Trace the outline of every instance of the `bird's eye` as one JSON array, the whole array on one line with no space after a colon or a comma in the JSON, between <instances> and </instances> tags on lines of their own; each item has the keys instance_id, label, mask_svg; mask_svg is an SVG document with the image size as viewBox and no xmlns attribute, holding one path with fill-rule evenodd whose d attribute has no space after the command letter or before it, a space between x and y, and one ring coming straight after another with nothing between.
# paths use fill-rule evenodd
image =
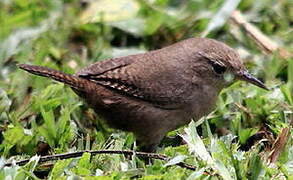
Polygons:
<instances>
[{"instance_id":1,"label":"bird's eye","mask_svg":"<svg viewBox=\"0 0 293 180\"><path fill-rule=\"evenodd\" d=\"M214 61L209 61L210 65L211 64L214 71L215 72L218 74L223 74L226 70L226 66L220 64Z\"/></svg>"}]
</instances>

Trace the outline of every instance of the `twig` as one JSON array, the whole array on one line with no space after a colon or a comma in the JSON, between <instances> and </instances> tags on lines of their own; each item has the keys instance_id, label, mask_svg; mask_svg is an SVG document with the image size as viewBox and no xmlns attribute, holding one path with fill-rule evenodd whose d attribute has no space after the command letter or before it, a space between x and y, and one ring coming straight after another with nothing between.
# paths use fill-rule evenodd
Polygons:
<instances>
[{"instance_id":1,"label":"twig","mask_svg":"<svg viewBox=\"0 0 293 180\"><path fill-rule=\"evenodd\" d=\"M165 161L168 161L170 158L167 156L162 154L150 153L142 152L138 152L127 150L91 150L93 151L87 150L83 150L85 151L80 151L76 152L59 154L53 155L41 156L39 162L39 163L43 163L48 161L66 159L73 158L82 156L83 153L90 153L93 157L93 155L102 154L117 154L130 155L134 155L147 158L157 159ZM196 167L189 164L183 163L185 162L181 162L176 164L175 165L191 170L196 170ZM19 165L23 165L29 162L30 159L27 159L23 160L17 161L14 163L5 163L4 167L5 166L11 166L14 164ZM204 172L204 174L211 175L207 172Z\"/></svg>"},{"instance_id":2,"label":"twig","mask_svg":"<svg viewBox=\"0 0 293 180\"><path fill-rule=\"evenodd\" d=\"M279 47L278 44L273 41L267 36L260 31L259 29L248 22L246 20L240 11L236 10L231 14L231 20L237 25L243 28L244 30L257 44L262 49L267 53L272 53L276 51L278 51L281 57L286 59L292 57L292 54L284 49Z\"/></svg>"}]
</instances>

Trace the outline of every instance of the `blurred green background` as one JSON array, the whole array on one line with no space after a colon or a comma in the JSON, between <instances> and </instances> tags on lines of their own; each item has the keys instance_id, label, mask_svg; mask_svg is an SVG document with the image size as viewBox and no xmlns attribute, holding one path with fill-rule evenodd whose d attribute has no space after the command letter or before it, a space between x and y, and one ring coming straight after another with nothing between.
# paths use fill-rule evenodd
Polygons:
<instances>
[{"instance_id":1,"label":"blurred green background","mask_svg":"<svg viewBox=\"0 0 293 180\"><path fill-rule=\"evenodd\" d=\"M47 177L53 179L79 178L92 179L171 179L235 179L293 179L293 157L292 136L293 132L290 128L284 148L277 148L273 145L283 128L289 128L293 118L293 63L292 58L293 26L293 0L264 0L260 1L246 0L81 0L32 0L28 1L18 0L0 0L0 156L0 180L9 177L13 179L35 179ZM169 138L181 134L192 141L174 146L165 140L157 151L175 158L168 162L157 160L147 163L136 157L125 157L121 155L99 155L92 157L85 153L82 158L64 160L37 166L38 157L23 167L15 166L2 168L5 162L31 157L36 154L43 155L93 149L135 149L134 138L132 134L109 129L69 88L50 80L28 74L17 69L16 63L25 63L45 66L69 73L73 73L79 69L97 61L112 57L118 57L157 49L194 36L208 37L224 42L236 50L241 56L250 72L266 83L272 91L265 91L243 82L237 82L222 92L218 100L217 110L196 123L169 133ZM262 49L249 35L243 26L235 24L229 16L236 9L240 11L248 22L259 30L280 48L270 52ZM192 171L176 166L168 166L182 161L195 165L198 170ZM267 163L273 151L281 151L276 161L272 164ZM256 134L264 134L260 141L250 144ZM202 146L204 151L192 147ZM210 161L206 160L202 156L209 156ZM210 172L209 176L202 172Z\"/></svg>"}]
</instances>

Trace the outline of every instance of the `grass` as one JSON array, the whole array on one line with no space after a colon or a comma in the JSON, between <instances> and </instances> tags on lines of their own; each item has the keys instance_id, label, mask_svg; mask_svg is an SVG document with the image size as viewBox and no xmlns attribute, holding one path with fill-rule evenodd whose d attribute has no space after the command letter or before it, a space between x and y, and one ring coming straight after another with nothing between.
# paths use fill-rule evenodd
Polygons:
<instances>
[{"instance_id":1,"label":"grass","mask_svg":"<svg viewBox=\"0 0 293 180\"><path fill-rule=\"evenodd\" d=\"M265 54L254 41L240 28L231 23L225 13L233 10L232 6L224 6L232 1L157 0L151 1L102 0L92 4L81 1L66 0L62 1L47 1L35 0L31 1L0 1L0 133L0 179L37 179L42 178L55 179L80 178L87 179L193 179L293 179L293 167L292 125L293 95L293 64L292 57L285 58L277 52ZM39 158L36 154L42 155L89 150L110 149L127 150L135 148L135 140L132 134L111 129L101 122L95 114L67 86L39 77L29 75L15 68L17 63L27 63L45 66L71 73L96 61L111 57L115 57L157 49L189 37L203 35L225 42L238 51L250 72L264 81L272 90L266 91L242 82L237 82L222 91L218 99L217 108L210 115L168 134L169 137L180 134L187 143L173 147L164 141L157 152L171 157L168 162L157 160L147 163L136 156L105 154L93 156L85 152L82 157L48 162L38 165ZM261 1L241 0L235 4L248 20L271 39L279 44L283 50L292 51L293 34L291 26L293 21L292 6L289 1L277 1L269 0ZM32 157L30 162L23 166L3 167L4 163ZM280 139L286 139L285 147L281 148L274 143L285 128L289 128L288 139L284 136ZM195 166L197 170L193 171L173 165L179 162L184 162ZM281 151L275 163L268 163L271 153ZM248 144L262 133L266 135L253 145Z\"/></svg>"}]
</instances>

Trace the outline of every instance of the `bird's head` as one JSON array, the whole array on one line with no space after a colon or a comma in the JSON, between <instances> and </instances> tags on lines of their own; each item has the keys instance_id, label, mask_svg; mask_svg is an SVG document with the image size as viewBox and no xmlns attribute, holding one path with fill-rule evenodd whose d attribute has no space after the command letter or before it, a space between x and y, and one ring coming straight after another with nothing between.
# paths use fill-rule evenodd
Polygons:
<instances>
[{"instance_id":1,"label":"bird's head","mask_svg":"<svg viewBox=\"0 0 293 180\"><path fill-rule=\"evenodd\" d=\"M195 54L200 61L203 66L205 73L213 83L218 84L223 87L228 85L237 80L242 80L255 85L259 87L264 89L269 90L262 82L253 76L248 72L240 58L239 54L234 50L223 43L215 40L204 38L197 38L196 40L197 50Z\"/></svg>"}]
</instances>

